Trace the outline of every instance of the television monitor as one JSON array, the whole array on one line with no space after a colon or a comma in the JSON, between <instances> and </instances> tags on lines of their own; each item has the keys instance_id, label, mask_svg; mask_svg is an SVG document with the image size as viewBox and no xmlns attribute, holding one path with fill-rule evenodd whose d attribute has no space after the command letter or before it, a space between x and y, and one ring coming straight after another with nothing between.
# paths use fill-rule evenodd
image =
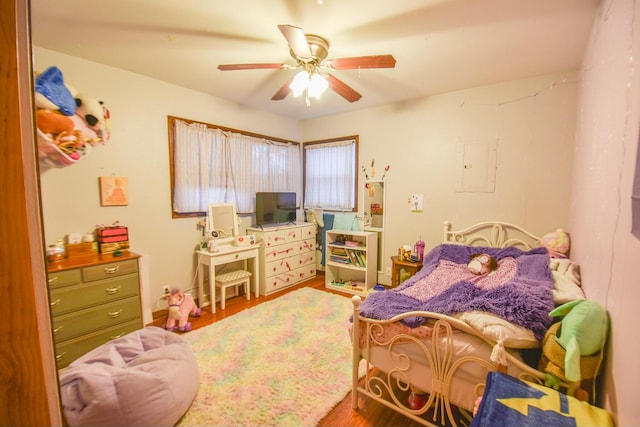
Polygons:
<instances>
[{"instance_id":1,"label":"television monitor","mask_svg":"<svg viewBox=\"0 0 640 427\"><path fill-rule=\"evenodd\" d=\"M256 225L259 226L274 224L289 223L295 223L296 219L296 192L256 192Z\"/></svg>"}]
</instances>

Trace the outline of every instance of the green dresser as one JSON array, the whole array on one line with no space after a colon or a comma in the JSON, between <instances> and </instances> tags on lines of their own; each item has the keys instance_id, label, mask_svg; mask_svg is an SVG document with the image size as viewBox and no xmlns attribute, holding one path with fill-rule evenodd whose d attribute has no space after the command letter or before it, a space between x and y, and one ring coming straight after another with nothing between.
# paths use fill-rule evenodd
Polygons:
<instances>
[{"instance_id":1,"label":"green dresser","mask_svg":"<svg viewBox=\"0 0 640 427\"><path fill-rule=\"evenodd\" d=\"M114 257L110 254L99 254L79 259L65 259L51 263L48 267L48 279L53 331L55 344L57 367L61 369L82 355L104 343L143 327L141 308L138 263L139 255L125 251L121 257Z\"/></svg>"}]
</instances>

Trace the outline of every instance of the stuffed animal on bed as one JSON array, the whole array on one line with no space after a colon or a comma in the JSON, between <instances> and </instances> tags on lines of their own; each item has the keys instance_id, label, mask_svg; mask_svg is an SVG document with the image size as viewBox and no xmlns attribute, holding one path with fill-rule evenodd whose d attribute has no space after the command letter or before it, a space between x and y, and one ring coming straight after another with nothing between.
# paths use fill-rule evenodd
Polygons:
<instances>
[{"instance_id":1,"label":"stuffed animal on bed","mask_svg":"<svg viewBox=\"0 0 640 427\"><path fill-rule=\"evenodd\" d=\"M595 355L600 352L605 342L608 331L608 319L607 314L603 307L595 301L580 299L562 305L549 312L550 317L564 316L558 328L553 330L555 342L565 350L564 361L564 377L570 381L581 381L585 373L591 378L598 372L588 372L597 369L597 365L590 369L585 370L586 366L581 366L581 362L586 362L585 357ZM545 346L543 352L548 353L552 347ZM550 360L553 361L553 355L547 354ZM549 373L554 372L550 369L544 369Z\"/></svg>"},{"instance_id":2,"label":"stuffed animal on bed","mask_svg":"<svg viewBox=\"0 0 640 427\"><path fill-rule=\"evenodd\" d=\"M197 307L197 306L191 294L186 294L182 291L177 289L172 289L167 298L169 307L168 317L163 329L170 331L178 330L182 332L189 332L192 328L192 324L188 321L189 315L196 317L201 316L201 309Z\"/></svg>"},{"instance_id":3,"label":"stuffed animal on bed","mask_svg":"<svg viewBox=\"0 0 640 427\"><path fill-rule=\"evenodd\" d=\"M483 254L471 254L471 260L467 266L468 268L473 274L480 275L488 274L497 269L498 264L495 258L487 254L481 253Z\"/></svg>"},{"instance_id":4,"label":"stuffed animal on bed","mask_svg":"<svg viewBox=\"0 0 640 427\"><path fill-rule=\"evenodd\" d=\"M542 246L546 248L549 254L553 258L567 258L569 253L570 245L570 239L567 233L561 229L557 229L556 231L547 234L543 236L540 242Z\"/></svg>"}]
</instances>

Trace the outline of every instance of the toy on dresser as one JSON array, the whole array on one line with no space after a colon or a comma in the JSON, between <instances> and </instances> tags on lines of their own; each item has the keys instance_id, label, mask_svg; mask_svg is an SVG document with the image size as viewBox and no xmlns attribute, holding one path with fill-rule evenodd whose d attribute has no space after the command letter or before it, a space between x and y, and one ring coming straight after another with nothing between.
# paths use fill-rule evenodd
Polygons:
<instances>
[{"instance_id":1,"label":"toy on dresser","mask_svg":"<svg viewBox=\"0 0 640 427\"><path fill-rule=\"evenodd\" d=\"M192 328L192 324L188 321L189 315L196 317L201 316L201 309L197 307L192 295L183 293L183 291L173 288L167 298L169 308L167 320L164 326L164 329L170 331L178 330L182 332L189 332Z\"/></svg>"}]
</instances>

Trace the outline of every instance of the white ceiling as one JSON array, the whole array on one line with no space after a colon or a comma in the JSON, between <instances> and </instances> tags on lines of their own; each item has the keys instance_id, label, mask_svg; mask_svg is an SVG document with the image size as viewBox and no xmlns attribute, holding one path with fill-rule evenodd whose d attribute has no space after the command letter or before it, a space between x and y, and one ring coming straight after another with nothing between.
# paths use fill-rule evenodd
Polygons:
<instances>
[{"instance_id":1,"label":"white ceiling","mask_svg":"<svg viewBox=\"0 0 640 427\"><path fill-rule=\"evenodd\" d=\"M329 0L264 0L31 0L32 41L35 45L151 77L258 109L301 120L498 82L579 68L600 0ZM290 24L326 38L330 44L328 59L391 53L397 61L395 68L336 71L331 72L364 96L352 104L330 90L306 108L304 99L290 95L282 101L271 101L272 96L297 70L260 70L218 71L218 64L274 62L296 65L277 24Z\"/></svg>"}]
</instances>

